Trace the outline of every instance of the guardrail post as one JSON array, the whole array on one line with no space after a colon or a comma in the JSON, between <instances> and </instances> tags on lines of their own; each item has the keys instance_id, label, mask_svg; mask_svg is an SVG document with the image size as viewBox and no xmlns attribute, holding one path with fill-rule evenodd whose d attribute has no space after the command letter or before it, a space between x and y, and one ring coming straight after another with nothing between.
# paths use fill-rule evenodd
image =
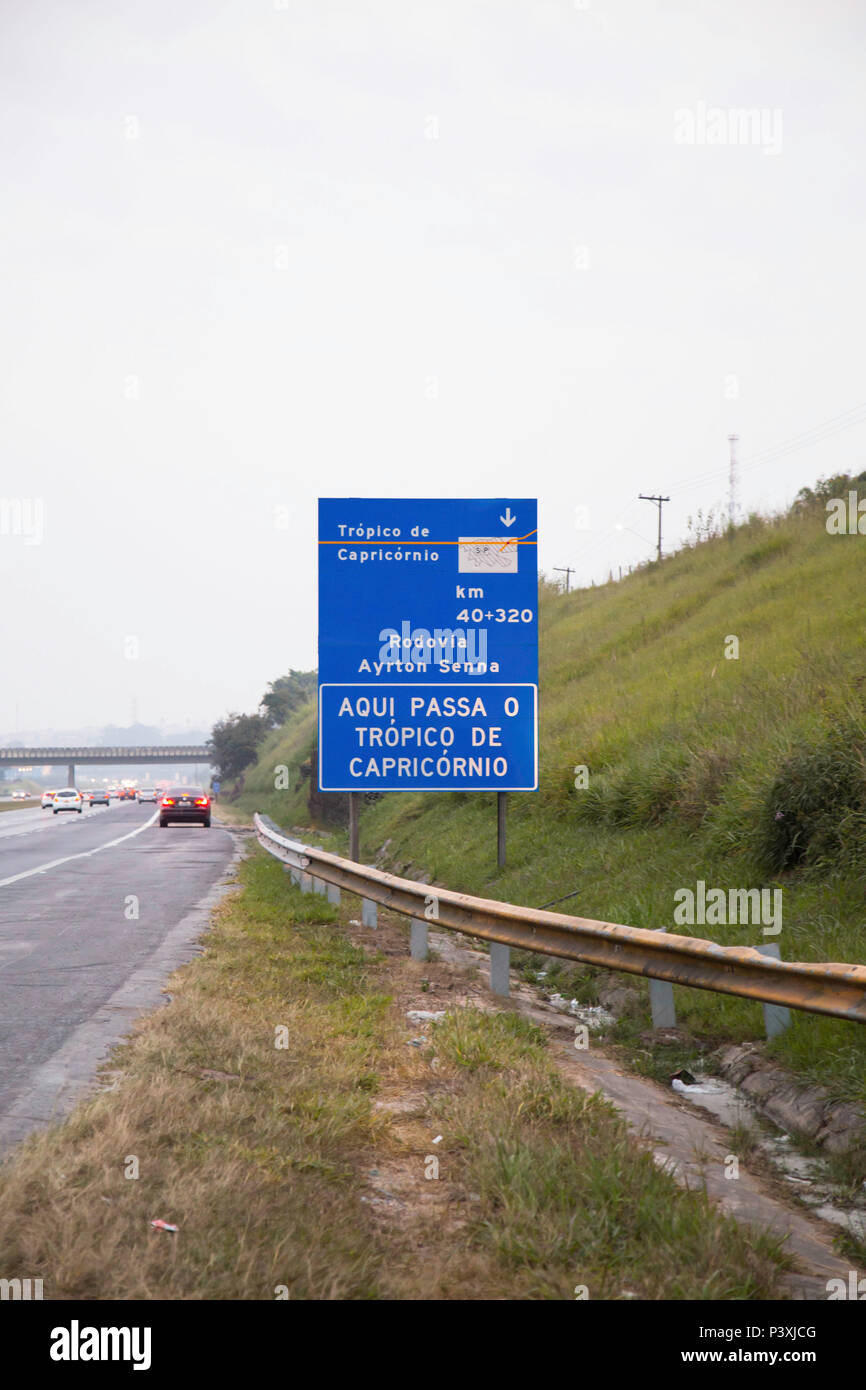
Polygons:
<instances>
[{"instance_id":1,"label":"guardrail post","mask_svg":"<svg viewBox=\"0 0 866 1390\"><path fill-rule=\"evenodd\" d=\"M312 876L308 873L301 871L300 876L300 887L302 892L307 893L311 892L313 887L313 881Z\"/></svg>"},{"instance_id":2,"label":"guardrail post","mask_svg":"<svg viewBox=\"0 0 866 1390\"><path fill-rule=\"evenodd\" d=\"M315 894L322 895L326 895L328 886L325 881L315 877L312 877L312 889Z\"/></svg>"},{"instance_id":3,"label":"guardrail post","mask_svg":"<svg viewBox=\"0 0 866 1390\"><path fill-rule=\"evenodd\" d=\"M292 883L297 886L300 885L301 875L300 871L293 866L287 866L287 872L289 873Z\"/></svg>"},{"instance_id":4,"label":"guardrail post","mask_svg":"<svg viewBox=\"0 0 866 1390\"><path fill-rule=\"evenodd\" d=\"M336 885L328 883L327 886L327 898L328 902L334 905L339 905L341 900L340 888Z\"/></svg>"},{"instance_id":5,"label":"guardrail post","mask_svg":"<svg viewBox=\"0 0 866 1390\"><path fill-rule=\"evenodd\" d=\"M489 950L490 968L490 987L493 993L503 996L508 996L510 992L510 946L501 943L491 942Z\"/></svg>"},{"instance_id":6,"label":"guardrail post","mask_svg":"<svg viewBox=\"0 0 866 1390\"><path fill-rule=\"evenodd\" d=\"M377 905L375 901L367 899L362 899L362 914L361 921L363 927L377 928Z\"/></svg>"},{"instance_id":7,"label":"guardrail post","mask_svg":"<svg viewBox=\"0 0 866 1390\"><path fill-rule=\"evenodd\" d=\"M673 989L673 985L667 981L649 978L649 991L652 1025L654 1029L665 1029L676 1028L676 1015ZM658 929L662 934L667 929L663 927Z\"/></svg>"},{"instance_id":8,"label":"guardrail post","mask_svg":"<svg viewBox=\"0 0 866 1390\"><path fill-rule=\"evenodd\" d=\"M428 951L428 925L426 920L412 919L410 933L410 952L412 959L422 961L427 959Z\"/></svg>"},{"instance_id":9,"label":"guardrail post","mask_svg":"<svg viewBox=\"0 0 866 1390\"><path fill-rule=\"evenodd\" d=\"M790 1010L786 1007L768 1003L762 1003L767 1040L770 1040L785 1030L790 1024L791 1019ZM762 943L755 948L762 954L780 960L781 956L779 943Z\"/></svg>"}]
</instances>

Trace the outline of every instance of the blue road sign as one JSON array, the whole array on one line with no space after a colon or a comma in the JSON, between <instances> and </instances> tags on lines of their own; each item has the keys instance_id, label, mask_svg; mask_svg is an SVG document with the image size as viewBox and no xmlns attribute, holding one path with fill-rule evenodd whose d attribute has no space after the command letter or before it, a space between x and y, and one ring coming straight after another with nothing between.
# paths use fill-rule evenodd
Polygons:
<instances>
[{"instance_id":1,"label":"blue road sign","mask_svg":"<svg viewBox=\"0 0 866 1390\"><path fill-rule=\"evenodd\" d=\"M319 787L324 791L504 791L537 789L537 503L527 499L354 499L319 499Z\"/></svg>"}]
</instances>

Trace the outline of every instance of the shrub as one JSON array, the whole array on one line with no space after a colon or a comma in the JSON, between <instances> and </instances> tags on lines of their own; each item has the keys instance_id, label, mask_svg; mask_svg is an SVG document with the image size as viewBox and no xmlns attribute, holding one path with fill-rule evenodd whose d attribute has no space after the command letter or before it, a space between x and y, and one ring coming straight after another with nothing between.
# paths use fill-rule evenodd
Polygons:
<instances>
[{"instance_id":1,"label":"shrub","mask_svg":"<svg viewBox=\"0 0 866 1390\"><path fill-rule=\"evenodd\" d=\"M726 749L709 747L693 751L681 778L677 794L677 811L686 823L693 826L700 825L711 808L720 801L734 768L734 755Z\"/></svg>"},{"instance_id":2,"label":"shrub","mask_svg":"<svg viewBox=\"0 0 866 1390\"><path fill-rule=\"evenodd\" d=\"M829 734L821 744L798 748L782 762L764 803L759 831L759 858L769 872L776 873L799 866L820 869L842 865L843 850L850 854L854 843L866 850L866 739L859 727L849 724Z\"/></svg>"},{"instance_id":3,"label":"shrub","mask_svg":"<svg viewBox=\"0 0 866 1390\"><path fill-rule=\"evenodd\" d=\"M775 535L743 554L743 563L751 568L756 568L774 559L787 552L792 547L792 538L788 535Z\"/></svg>"}]
</instances>

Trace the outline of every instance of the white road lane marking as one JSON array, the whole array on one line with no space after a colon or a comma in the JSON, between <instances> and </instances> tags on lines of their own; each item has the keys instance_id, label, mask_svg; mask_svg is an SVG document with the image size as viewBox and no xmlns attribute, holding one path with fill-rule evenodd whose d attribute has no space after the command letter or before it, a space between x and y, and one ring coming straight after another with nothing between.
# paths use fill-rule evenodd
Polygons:
<instances>
[{"instance_id":1,"label":"white road lane marking","mask_svg":"<svg viewBox=\"0 0 866 1390\"><path fill-rule=\"evenodd\" d=\"M60 821L55 820L53 815L47 818L41 817L41 812L28 821L18 821L11 827L4 825L0 826L0 839L15 837L34 833L38 833L69 822L74 825L79 825L83 824L74 813L66 812L58 813L61 817ZM97 808L90 807L85 814L87 819L94 815L106 813L104 807Z\"/></svg>"},{"instance_id":2,"label":"white road lane marking","mask_svg":"<svg viewBox=\"0 0 866 1390\"><path fill-rule=\"evenodd\" d=\"M0 888L12 883L36 874L44 873L55 867L79 858L91 856L106 849L116 846L140 833L155 822L159 814L157 809L148 821L131 832L88 851L66 856L4 879L0 880Z\"/></svg>"}]
</instances>

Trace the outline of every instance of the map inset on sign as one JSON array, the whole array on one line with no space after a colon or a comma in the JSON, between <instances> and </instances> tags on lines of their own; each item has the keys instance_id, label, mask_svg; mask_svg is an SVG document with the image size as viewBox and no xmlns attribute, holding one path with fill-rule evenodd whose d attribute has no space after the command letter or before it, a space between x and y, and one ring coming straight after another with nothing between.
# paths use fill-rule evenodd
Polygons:
<instances>
[{"instance_id":1,"label":"map inset on sign","mask_svg":"<svg viewBox=\"0 0 866 1390\"><path fill-rule=\"evenodd\" d=\"M496 573L505 574L518 572L518 550L516 538L506 537L460 537L458 543L459 573Z\"/></svg>"}]
</instances>

